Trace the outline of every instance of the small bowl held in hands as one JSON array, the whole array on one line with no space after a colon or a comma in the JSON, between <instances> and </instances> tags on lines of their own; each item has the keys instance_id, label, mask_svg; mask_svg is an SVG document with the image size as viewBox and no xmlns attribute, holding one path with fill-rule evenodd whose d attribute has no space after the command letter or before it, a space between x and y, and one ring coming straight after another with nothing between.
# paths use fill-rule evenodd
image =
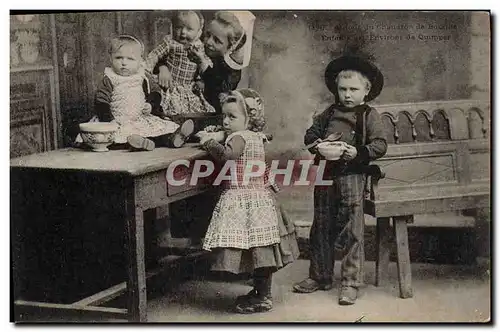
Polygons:
<instances>
[{"instance_id":1,"label":"small bowl held in hands","mask_svg":"<svg viewBox=\"0 0 500 332\"><path fill-rule=\"evenodd\" d=\"M104 122L88 122L79 124L80 132L82 139L84 143L92 148L92 151L101 152L109 151L107 147L113 143L114 139L114 135L118 128L116 124L112 123Z\"/></svg>"},{"instance_id":2,"label":"small bowl held in hands","mask_svg":"<svg viewBox=\"0 0 500 332\"><path fill-rule=\"evenodd\" d=\"M338 142L323 142L318 144L317 147L319 153L324 156L326 160L339 160L343 154L346 150L345 144L344 142L340 142L336 141Z\"/></svg>"}]
</instances>

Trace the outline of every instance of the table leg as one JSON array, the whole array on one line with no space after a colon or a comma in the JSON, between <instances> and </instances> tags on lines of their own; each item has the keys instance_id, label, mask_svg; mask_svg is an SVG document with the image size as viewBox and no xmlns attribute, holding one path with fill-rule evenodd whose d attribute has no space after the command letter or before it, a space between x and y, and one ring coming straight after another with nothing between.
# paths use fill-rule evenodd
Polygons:
<instances>
[{"instance_id":1,"label":"table leg","mask_svg":"<svg viewBox=\"0 0 500 332\"><path fill-rule=\"evenodd\" d=\"M143 210L135 205L135 200L129 195L127 202L127 229L128 277L127 290L128 294L127 303L127 307L130 320L134 322L147 322L147 299L146 292L145 259L144 228L144 221Z\"/></svg>"}]
</instances>

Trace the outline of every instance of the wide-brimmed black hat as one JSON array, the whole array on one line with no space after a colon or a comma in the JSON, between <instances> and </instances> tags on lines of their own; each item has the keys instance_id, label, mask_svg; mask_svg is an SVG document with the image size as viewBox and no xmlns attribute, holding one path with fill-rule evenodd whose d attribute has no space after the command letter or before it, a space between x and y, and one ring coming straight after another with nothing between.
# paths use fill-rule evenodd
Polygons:
<instances>
[{"instance_id":1,"label":"wide-brimmed black hat","mask_svg":"<svg viewBox=\"0 0 500 332\"><path fill-rule=\"evenodd\" d=\"M338 74L343 70L353 70L358 71L365 75L371 83L371 88L364 101L370 101L376 98L382 91L384 80L383 76L379 69L371 62L360 57L354 56L342 56L331 61L328 65L325 72L325 81L328 88L336 97L338 93L335 81Z\"/></svg>"}]
</instances>

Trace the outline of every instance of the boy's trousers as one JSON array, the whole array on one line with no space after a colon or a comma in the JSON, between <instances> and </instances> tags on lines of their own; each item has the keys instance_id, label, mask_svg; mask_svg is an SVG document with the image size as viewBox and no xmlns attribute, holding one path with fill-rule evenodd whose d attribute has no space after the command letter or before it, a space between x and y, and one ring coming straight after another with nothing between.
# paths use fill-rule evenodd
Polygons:
<instances>
[{"instance_id":1,"label":"boy's trousers","mask_svg":"<svg viewBox=\"0 0 500 332\"><path fill-rule=\"evenodd\" d=\"M313 223L310 233L310 262L309 277L319 282L330 282L333 278L335 248L342 251L343 257L341 267L341 285L359 287L363 284L364 247L364 214L363 209L365 182L366 176L362 174L352 174L333 177L333 184L329 186L316 186L314 190L314 216Z\"/></svg>"}]
</instances>

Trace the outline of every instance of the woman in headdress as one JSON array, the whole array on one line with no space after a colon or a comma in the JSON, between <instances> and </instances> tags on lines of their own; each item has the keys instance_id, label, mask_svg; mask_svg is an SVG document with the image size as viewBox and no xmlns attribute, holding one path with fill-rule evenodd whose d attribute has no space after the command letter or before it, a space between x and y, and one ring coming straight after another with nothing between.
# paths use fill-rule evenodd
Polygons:
<instances>
[{"instance_id":1,"label":"woman in headdress","mask_svg":"<svg viewBox=\"0 0 500 332\"><path fill-rule=\"evenodd\" d=\"M255 17L250 11L220 11L215 13L214 18L207 24L203 38L204 49L193 47L189 50L193 60L199 64L198 70L200 74L201 80L198 86L203 92L204 97L215 109L219 114L221 111L221 105L219 99L219 94L229 92L236 89L241 79L241 70L249 65L253 32ZM169 77L169 72L165 68L161 68L165 76ZM160 82L165 80L160 79Z\"/></svg>"}]
</instances>

